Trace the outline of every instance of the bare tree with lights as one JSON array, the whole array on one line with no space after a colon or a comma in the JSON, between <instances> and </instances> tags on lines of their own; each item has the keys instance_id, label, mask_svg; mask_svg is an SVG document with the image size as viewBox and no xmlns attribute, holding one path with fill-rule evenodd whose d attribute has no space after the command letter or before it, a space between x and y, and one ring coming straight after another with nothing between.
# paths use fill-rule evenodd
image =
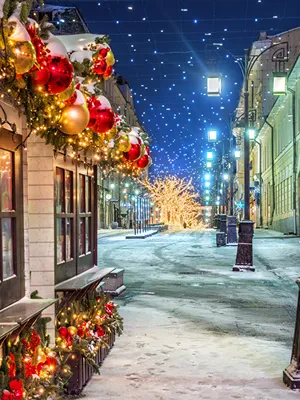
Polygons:
<instances>
[{"instance_id":1,"label":"bare tree with lights","mask_svg":"<svg viewBox=\"0 0 300 400\"><path fill-rule=\"evenodd\" d=\"M178 225L182 227L186 226L192 228L201 226L200 221L200 217L202 208L199 199L199 195L192 184L192 178L188 181L173 176L169 176L165 178L158 178L152 183L148 180L141 183L149 193L157 207L160 209L161 215L161 220L166 223L173 225Z\"/></svg>"}]
</instances>

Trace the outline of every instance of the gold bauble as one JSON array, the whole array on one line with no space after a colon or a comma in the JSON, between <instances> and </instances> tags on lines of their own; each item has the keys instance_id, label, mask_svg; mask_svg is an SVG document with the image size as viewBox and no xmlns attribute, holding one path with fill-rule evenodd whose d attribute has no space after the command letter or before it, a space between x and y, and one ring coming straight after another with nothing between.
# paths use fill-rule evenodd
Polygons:
<instances>
[{"instance_id":1,"label":"gold bauble","mask_svg":"<svg viewBox=\"0 0 300 400\"><path fill-rule=\"evenodd\" d=\"M115 139L118 132L118 129L115 127L113 127L113 128L109 130L109 131L105 133L105 138L106 140L110 140Z\"/></svg>"},{"instance_id":2,"label":"gold bauble","mask_svg":"<svg viewBox=\"0 0 300 400\"><path fill-rule=\"evenodd\" d=\"M112 51L113 50L110 50L107 55L105 59L106 62L108 66L111 66L115 64L115 60L114 55Z\"/></svg>"},{"instance_id":3,"label":"gold bauble","mask_svg":"<svg viewBox=\"0 0 300 400\"><path fill-rule=\"evenodd\" d=\"M76 82L72 81L69 87L61 93L60 92L59 97L60 101L66 101L70 99L73 95L75 91L75 83Z\"/></svg>"},{"instance_id":4,"label":"gold bauble","mask_svg":"<svg viewBox=\"0 0 300 400\"><path fill-rule=\"evenodd\" d=\"M38 355L38 362L41 363L45 363L47 359L47 357L45 353L40 346L38 349L37 357Z\"/></svg>"},{"instance_id":5,"label":"gold bauble","mask_svg":"<svg viewBox=\"0 0 300 400\"><path fill-rule=\"evenodd\" d=\"M24 74L30 70L34 65L36 61L36 53L34 47L31 42L13 42L12 47L12 51L14 55L14 63L15 69L17 74Z\"/></svg>"},{"instance_id":6,"label":"gold bauble","mask_svg":"<svg viewBox=\"0 0 300 400\"><path fill-rule=\"evenodd\" d=\"M128 136L126 135L122 135L119 140L118 143L118 149L123 152L128 152L130 150L131 146L131 144Z\"/></svg>"},{"instance_id":7,"label":"gold bauble","mask_svg":"<svg viewBox=\"0 0 300 400\"><path fill-rule=\"evenodd\" d=\"M62 111L62 115L59 121L58 125L60 130L64 133L68 135L76 135L82 132L88 125L90 119L90 115L87 107L84 103L80 105L70 105L65 107Z\"/></svg>"},{"instance_id":8,"label":"gold bauble","mask_svg":"<svg viewBox=\"0 0 300 400\"><path fill-rule=\"evenodd\" d=\"M77 334L77 328L74 326L70 326L69 328L68 326L68 330L70 334L71 336L72 334L72 336Z\"/></svg>"}]
</instances>

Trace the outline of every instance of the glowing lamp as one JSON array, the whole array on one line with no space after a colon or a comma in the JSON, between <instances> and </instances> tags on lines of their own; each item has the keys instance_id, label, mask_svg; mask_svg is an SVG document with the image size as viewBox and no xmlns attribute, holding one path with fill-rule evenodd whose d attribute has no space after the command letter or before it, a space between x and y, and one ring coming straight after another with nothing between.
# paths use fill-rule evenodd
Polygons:
<instances>
[{"instance_id":1,"label":"glowing lamp","mask_svg":"<svg viewBox=\"0 0 300 400\"><path fill-rule=\"evenodd\" d=\"M210 196L206 196L205 199L207 201L211 200L210 199Z\"/></svg>"},{"instance_id":2,"label":"glowing lamp","mask_svg":"<svg viewBox=\"0 0 300 400\"><path fill-rule=\"evenodd\" d=\"M224 173L223 175L223 179L226 181L230 180L229 179L229 174L228 173Z\"/></svg>"},{"instance_id":3,"label":"glowing lamp","mask_svg":"<svg viewBox=\"0 0 300 400\"><path fill-rule=\"evenodd\" d=\"M209 168L212 168L212 162L208 161L206 165L208 169Z\"/></svg>"},{"instance_id":4,"label":"glowing lamp","mask_svg":"<svg viewBox=\"0 0 300 400\"><path fill-rule=\"evenodd\" d=\"M256 130L253 128L249 128L248 130L248 134L249 140L255 140L256 136Z\"/></svg>"},{"instance_id":5,"label":"glowing lamp","mask_svg":"<svg viewBox=\"0 0 300 400\"><path fill-rule=\"evenodd\" d=\"M240 159L241 155L241 151L238 149L237 148L234 152L234 155L235 159Z\"/></svg>"},{"instance_id":6,"label":"glowing lamp","mask_svg":"<svg viewBox=\"0 0 300 400\"><path fill-rule=\"evenodd\" d=\"M205 181L209 181L211 179L211 175L208 173L206 173L204 177Z\"/></svg>"},{"instance_id":7,"label":"glowing lamp","mask_svg":"<svg viewBox=\"0 0 300 400\"><path fill-rule=\"evenodd\" d=\"M283 72L283 73L274 72L273 75L273 95L278 96L287 94L287 74Z\"/></svg>"},{"instance_id":8,"label":"glowing lamp","mask_svg":"<svg viewBox=\"0 0 300 400\"><path fill-rule=\"evenodd\" d=\"M211 184L209 184L211 183L207 181L206 183L205 181L205 187L208 188L209 188Z\"/></svg>"},{"instance_id":9,"label":"glowing lamp","mask_svg":"<svg viewBox=\"0 0 300 400\"><path fill-rule=\"evenodd\" d=\"M221 80L220 76L208 76L207 79L207 95L210 96L220 96L221 94Z\"/></svg>"},{"instance_id":10,"label":"glowing lamp","mask_svg":"<svg viewBox=\"0 0 300 400\"><path fill-rule=\"evenodd\" d=\"M213 158L213 152L212 151L208 151L207 154L207 160L212 160Z\"/></svg>"},{"instance_id":11,"label":"glowing lamp","mask_svg":"<svg viewBox=\"0 0 300 400\"><path fill-rule=\"evenodd\" d=\"M110 199L111 201L112 195L108 193L108 195L107 193L105 197L107 198L105 199L109 201Z\"/></svg>"},{"instance_id":12,"label":"glowing lamp","mask_svg":"<svg viewBox=\"0 0 300 400\"><path fill-rule=\"evenodd\" d=\"M208 141L211 142L216 142L217 138L217 131L215 130L209 130L208 133Z\"/></svg>"}]
</instances>

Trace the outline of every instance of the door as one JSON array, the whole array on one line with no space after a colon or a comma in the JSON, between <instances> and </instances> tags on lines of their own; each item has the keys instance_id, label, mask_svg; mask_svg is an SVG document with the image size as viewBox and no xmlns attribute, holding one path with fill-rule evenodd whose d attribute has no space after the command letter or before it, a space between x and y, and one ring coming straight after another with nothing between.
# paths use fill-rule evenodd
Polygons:
<instances>
[{"instance_id":1,"label":"door","mask_svg":"<svg viewBox=\"0 0 300 400\"><path fill-rule=\"evenodd\" d=\"M95 177L96 169L88 168L75 164L73 164L71 160L65 159L59 154L56 161L54 177L55 183L55 213L56 261L56 284L73 277L93 267L97 262L96 258L97 254L96 248L97 244L97 192L95 186Z\"/></svg>"},{"instance_id":2,"label":"door","mask_svg":"<svg viewBox=\"0 0 300 400\"><path fill-rule=\"evenodd\" d=\"M23 234L24 230L23 221L23 194L22 179L21 148L16 150L17 145L21 143L21 135L14 135L14 141L11 133L2 128L0 139L0 310L24 297L24 249Z\"/></svg>"}]
</instances>

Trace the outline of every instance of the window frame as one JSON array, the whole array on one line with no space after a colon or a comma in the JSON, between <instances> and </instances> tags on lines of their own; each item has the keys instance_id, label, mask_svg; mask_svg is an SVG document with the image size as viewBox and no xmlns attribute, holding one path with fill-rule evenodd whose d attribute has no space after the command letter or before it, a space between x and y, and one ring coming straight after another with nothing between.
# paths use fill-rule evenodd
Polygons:
<instances>
[{"instance_id":1,"label":"window frame","mask_svg":"<svg viewBox=\"0 0 300 400\"><path fill-rule=\"evenodd\" d=\"M24 264L24 227L23 204L24 199L23 194L23 182L22 159L22 146L16 149L22 142L22 136L17 134L13 136L11 132L3 128L0 128L0 146L1 150L8 151L13 154L12 163L13 167L12 180L12 211L0 211L0 309L4 308L10 305L24 297L25 293ZM12 249L14 274L3 280L3 267L2 242L2 222L3 218L9 218L12 222Z\"/></svg>"},{"instance_id":2,"label":"window frame","mask_svg":"<svg viewBox=\"0 0 300 400\"><path fill-rule=\"evenodd\" d=\"M54 169L54 174L55 196L54 200L55 238L55 282L58 283L73 277L91 268L97 264L97 242L96 238L97 234L97 215L95 212L97 205L97 199L95 198L96 166L92 169L86 169L83 165L79 165L72 160L59 153L56 158ZM73 172L73 213L57 213L56 205L57 203L57 196L56 173L58 167L64 170L64 186L65 184L65 171ZM57 262L58 258L57 249L57 235L58 229L57 224L58 218L64 218L66 228L66 218L73 218L73 225L72 229L73 235L72 239L73 253L73 259L68 261ZM90 211L85 209L81 213L80 182L80 177L83 174L85 178L85 183L88 175L90 182L90 196L89 200L90 206ZM89 251L85 251L86 243L86 228L84 225L84 254L80 254L80 223L81 218L85 219L89 218L90 224L90 247ZM84 204L86 206L85 189L84 185ZM64 205L65 203L65 188L64 190Z\"/></svg>"}]
</instances>

